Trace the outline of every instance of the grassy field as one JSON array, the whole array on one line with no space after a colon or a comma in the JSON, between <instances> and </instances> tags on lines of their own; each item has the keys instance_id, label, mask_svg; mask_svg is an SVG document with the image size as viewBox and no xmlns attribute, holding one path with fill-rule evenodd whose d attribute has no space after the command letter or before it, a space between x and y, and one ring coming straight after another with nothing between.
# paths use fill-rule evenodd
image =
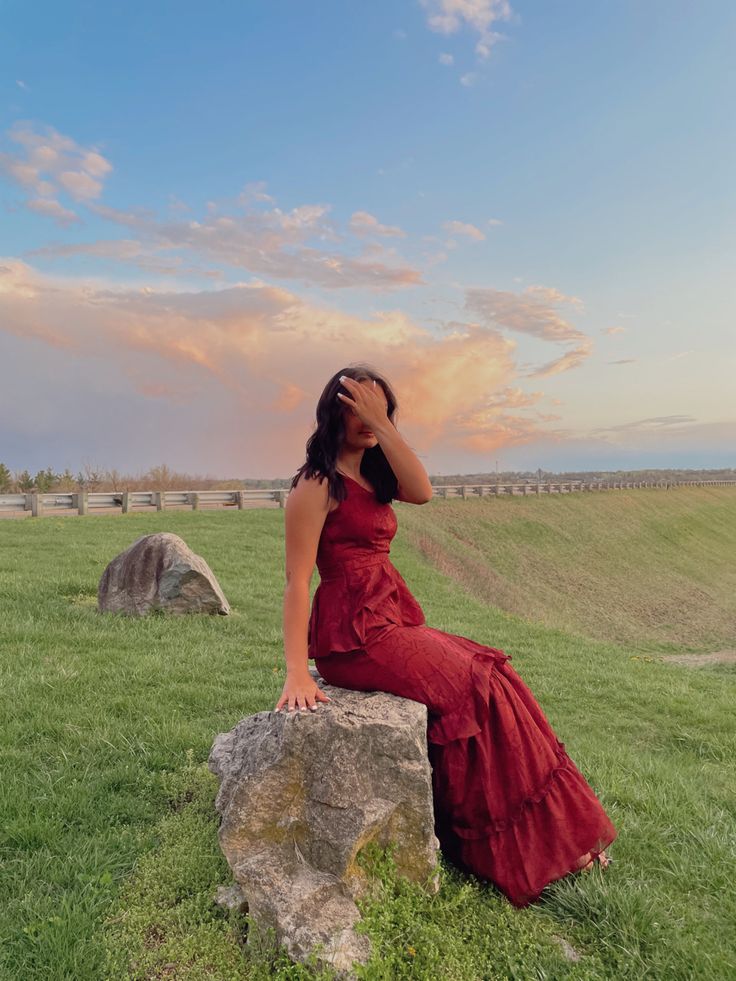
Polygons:
<instances>
[{"instance_id":1,"label":"grassy field","mask_svg":"<svg viewBox=\"0 0 736 981\"><path fill-rule=\"evenodd\" d=\"M421 509L410 509L402 525L409 542L474 597L529 620L599 639L629 644L645 651L714 651L723 643L736 644L736 489L728 487L693 487L668 490L648 489L467 501L459 508L456 501L433 500L433 522L427 522Z\"/></svg>"},{"instance_id":2,"label":"grassy field","mask_svg":"<svg viewBox=\"0 0 736 981\"><path fill-rule=\"evenodd\" d=\"M378 885L363 915L377 955L361 976L376 979L724 979L736 977L732 930L736 917L736 736L733 723L735 676L726 664L694 670L661 662L655 652L734 647L733 569L728 562L736 536L736 497L730 489L682 489L671 493L639 491L535 500L435 501L422 508L396 505L400 526L391 555L422 605L429 624L506 650L620 829L611 870L567 879L550 887L539 904L519 912L488 886L443 864L441 892L432 898L395 878L389 855L365 853ZM215 980L314 977L267 947L242 948L247 919L213 905L214 890L231 878L217 842L216 781L205 764L214 737L248 714L274 707L284 679L280 621L283 578L283 513L256 510L8 521L0 525L0 686L3 708L0 802L0 978L5 979L198 978ZM209 562L233 608L232 616L131 619L97 614L95 589L106 563L139 536L159 530L174 531ZM686 607L708 633L702 638L678 612L690 583L700 600ZM543 588L550 567L562 573L574 562L575 575ZM462 554L472 570L484 569L485 587L462 575ZM506 583L516 606L493 588Z\"/></svg>"}]
</instances>

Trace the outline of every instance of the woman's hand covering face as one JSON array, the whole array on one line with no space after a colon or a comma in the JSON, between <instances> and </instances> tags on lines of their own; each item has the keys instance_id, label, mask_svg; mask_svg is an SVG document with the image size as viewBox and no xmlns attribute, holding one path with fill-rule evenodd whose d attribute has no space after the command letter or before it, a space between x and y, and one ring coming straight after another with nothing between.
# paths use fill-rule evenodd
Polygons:
<instances>
[{"instance_id":1,"label":"woman's hand covering face","mask_svg":"<svg viewBox=\"0 0 736 981\"><path fill-rule=\"evenodd\" d=\"M379 426L386 421L388 405L383 388L373 380L373 384L362 384L346 376L342 376L341 381L344 387L348 389L350 395L338 394L338 398L346 405L354 409L364 426L373 432L373 426Z\"/></svg>"}]
</instances>

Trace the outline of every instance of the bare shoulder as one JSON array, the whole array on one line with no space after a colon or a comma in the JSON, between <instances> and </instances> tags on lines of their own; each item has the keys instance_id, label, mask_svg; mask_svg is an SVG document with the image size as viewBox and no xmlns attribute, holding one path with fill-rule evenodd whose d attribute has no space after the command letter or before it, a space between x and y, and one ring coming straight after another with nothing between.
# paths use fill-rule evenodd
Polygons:
<instances>
[{"instance_id":1,"label":"bare shoulder","mask_svg":"<svg viewBox=\"0 0 736 981\"><path fill-rule=\"evenodd\" d=\"M287 582L294 581L309 582L313 571L321 535L329 510L328 483L326 479L312 478L308 479L301 475L296 485L287 496L284 521L285 527L286 571Z\"/></svg>"},{"instance_id":2,"label":"bare shoulder","mask_svg":"<svg viewBox=\"0 0 736 981\"><path fill-rule=\"evenodd\" d=\"M295 487L287 495L286 507L292 514L296 512L301 516L308 514L319 514L326 515L330 509L329 482L325 477L319 476L308 477L301 475Z\"/></svg>"}]
</instances>

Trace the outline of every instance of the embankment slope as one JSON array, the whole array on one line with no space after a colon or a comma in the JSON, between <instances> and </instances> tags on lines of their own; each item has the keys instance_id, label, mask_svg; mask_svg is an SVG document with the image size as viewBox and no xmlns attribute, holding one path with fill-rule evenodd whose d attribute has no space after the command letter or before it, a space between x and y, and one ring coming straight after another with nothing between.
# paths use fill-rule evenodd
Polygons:
<instances>
[{"instance_id":1,"label":"embankment slope","mask_svg":"<svg viewBox=\"0 0 736 981\"><path fill-rule=\"evenodd\" d=\"M436 498L422 508L398 504L400 523L408 544L440 571L455 579L469 594L522 618L592 637L654 651L710 651L736 645L736 487L685 487L668 490L640 489L546 496L445 500Z\"/></svg>"}]
</instances>

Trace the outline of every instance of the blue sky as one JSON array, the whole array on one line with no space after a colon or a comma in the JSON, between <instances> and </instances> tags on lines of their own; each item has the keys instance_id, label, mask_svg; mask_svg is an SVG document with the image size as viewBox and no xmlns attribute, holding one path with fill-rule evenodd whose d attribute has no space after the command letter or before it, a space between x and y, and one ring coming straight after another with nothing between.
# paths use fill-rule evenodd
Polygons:
<instances>
[{"instance_id":1,"label":"blue sky","mask_svg":"<svg viewBox=\"0 0 736 981\"><path fill-rule=\"evenodd\" d=\"M736 135L734 129L736 7L726 2L510 2L503 0L437 0L397 2L27 3L3 2L5 27L0 47L0 459L12 468L80 466L84 460L134 471L161 462L195 473L286 477L300 464L319 392L334 370L366 359L389 377L400 395L400 427L431 472L481 471L497 460L503 469L733 466L736 428L734 309ZM33 407L15 411L31 391Z\"/></svg>"}]
</instances>

